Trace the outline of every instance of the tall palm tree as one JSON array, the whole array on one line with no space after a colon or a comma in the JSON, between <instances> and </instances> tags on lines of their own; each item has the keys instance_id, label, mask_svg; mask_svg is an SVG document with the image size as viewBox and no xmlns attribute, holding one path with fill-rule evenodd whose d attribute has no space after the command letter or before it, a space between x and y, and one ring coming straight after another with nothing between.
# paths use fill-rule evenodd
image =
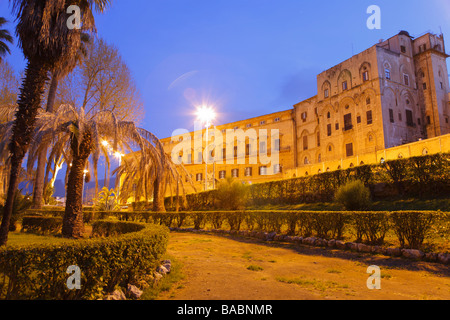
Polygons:
<instances>
[{"instance_id":1,"label":"tall palm tree","mask_svg":"<svg viewBox=\"0 0 450 320\"><path fill-rule=\"evenodd\" d=\"M143 152L144 160L155 164L157 171L163 171L166 167L166 157L162 145L156 137L151 133L135 126L133 122L118 121L113 112L109 111L97 112L88 118L83 108L77 109L67 105L61 105L55 113L40 113L35 138L35 150L30 150L29 156L33 162L33 155L38 154L37 150L39 146L53 140L57 141L54 145L58 148L64 144L69 145L71 162L68 171L68 176L66 196L66 206L62 232L64 237L73 238L83 237L84 229L82 206L83 178L84 172L90 165L89 159L93 160L91 165L96 168L102 149L102 142L106 140L111 142L112 149L121 151L130 150L136 146Z\"/></svg>"},{"instance_id":2,"label":"tall palm tree","mask_svg":"<svg viewBox=\"0 0 450 320\"><path fill-rule=\"evenodd\" d=\"M7 29L1 29L8 21L4 18L0 16L0 61L2 60L2 56L3 58L7 53L10 54L11 52L7 43L8 42L13 45L13 39L10 33Z\"/></svg>"},{"instance_id":3,"label":"tall palm tree","mask_svg":"<svg viewBox=\"0 0 450 320\"><path fill-rule=\"evenodd\" d=\"M19 183L18 179L24 157L28 150L32 138L38 112L48 72L54 69L60 61L73 61L80 46L82 31L95 31L95 22L93 14L94 7L98 12L102 12L111 0L11 0L13 14L17 17L16 33L18 37L20 46L27 61L24 80L22 84L18 101L18 107L12 132L13 133L9 147L11 155L10 160L11 166L9 184L2 222L0 226L0 246L7 244L10 220L16 191ZM82 13L81 18L82 29L69 29L66 24L69 17L65 10L71 5L77 5Z\"/></svg>"},{"instance_id":4,"label":"tall palm tree","mask_svg":"<svg viewBox=\"0 0 450 320\"><path fill-rule=\"evenodd\" d=\"M75 59L68 61L60 61L51 72L51 79L48 94L46 109L47 112L54 112L54 107L57 89L60 79L64 78L68 74L80 63L87 54L87 50L86 46L90 40L90 36L86 33L82 33L80 46L75 57L68 57ZM33 189L33 201L32 208L39 209L42 207L43 199L43 195L46 185L47 180L46 177L46 172L45 168L47 163L47 146L44 146L40 151L37 162L36 174ZM29 170L32 170L33 163L28 162Z\"/></svg>"}]
</instances>

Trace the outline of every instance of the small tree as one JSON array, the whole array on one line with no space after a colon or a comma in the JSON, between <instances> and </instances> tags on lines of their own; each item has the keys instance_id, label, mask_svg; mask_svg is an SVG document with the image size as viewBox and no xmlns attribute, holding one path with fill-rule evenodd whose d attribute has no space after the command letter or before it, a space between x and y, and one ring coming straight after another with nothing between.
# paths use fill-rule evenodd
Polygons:
<instances>
[{"instance_id":1,"label":"small tree","mask_svg":"<svg viewBox=\"0 0 450 320\"><path fill-rule=\"evenodd\" d=\"M96 202L95 209L99 211L116 211L120 209L120 207L118 203L118 197L115 192L114 189L110 189L110 191L107 187L103 187L99 194L98 193L98 198Z\"/></svg>"},{"instance_id":2,"label":"small tree","mask_svg":"<svg viewBox=\"0 0 450 320\"><path fill-rule=\"evenodd\" d=\"M364 185L364 183L359 180L355 180L339 187L335 194L335 201L343 205L346 210L354 210L358 211L367 209L371 203L371 196L369 188Z\"/></svg>"},{"instance_id":3,"label":"small tree","mask_svg":"<svg viewBox=\"0 0 450 320\"><path fill-rule=\"evenodd\" d=\"M248 198L249 190L248 185L244 184L239 181L229 177L225 180L219 184L218 188L215 193L215 198L220 209L227 210L237 210L245 208Z\"/></svg>"}]
</instances>

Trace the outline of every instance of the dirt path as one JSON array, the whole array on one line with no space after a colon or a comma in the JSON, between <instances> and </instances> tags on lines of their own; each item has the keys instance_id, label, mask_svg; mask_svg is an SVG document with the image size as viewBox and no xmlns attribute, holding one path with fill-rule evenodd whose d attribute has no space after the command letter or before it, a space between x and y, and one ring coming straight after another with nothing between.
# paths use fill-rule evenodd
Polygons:
<instances>
[{"instance_id":1,"label":"dirt path","mask_svg":"<svg viewBox=\"0 0 450 320\"><path fill-rule=\"evenodd\" d=\"M183 265L183 271L186 277L169 291L160 296L160 299L187 300L300 300L325 299L450 299L450 273L448 266L432 263L414 262L399 258L358 254L327 249L276 243L267 243L252 239L237 237L171 232L168 253ZM367 268L371 265L378 265L381 269L381 290L371 290L367 289Z\"/></svg>"}]
</instances>

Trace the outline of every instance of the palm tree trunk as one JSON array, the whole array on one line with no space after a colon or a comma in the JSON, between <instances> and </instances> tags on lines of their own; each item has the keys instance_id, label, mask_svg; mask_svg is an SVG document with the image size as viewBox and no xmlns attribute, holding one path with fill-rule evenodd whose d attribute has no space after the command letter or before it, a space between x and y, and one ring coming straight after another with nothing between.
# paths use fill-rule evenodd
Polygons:
<instances>
[{"instance_id":1,"label":"palm tree trunk","mask_svg":"<svg viewBox=\"0 0 450 320\"><path fill-rule=\"evenodd\" d=\"M66 206L63 221L62 233L63 237L76 239L84 237L84 228L82 204L83 190L83 182L84 172L91 149L92 144L91 135L87 133L83 136L81 144L77 148L77 139L73 136L71 148L72 146L73 157L72 164L68 178L68 182L66 188Z\"/></svg>"},{"instance_id":2,"label":"palm tree trunk","mask_svg":"<svg viewBox=\"0 0 450 320\"><path fill-rule=\"evenodd\" d=\"M0 228L0 246L6 245L8 237L9 227L15 195L19 182L19 176L23 160L28 150L30 142L32 138L37 115L40 105L42 96L47 78L47 73L48 69L43 61L31 60L28 63L25 74L25 78L23 83L18 101L18 108L13 128L13 132L10 145L11 159L11 169L7 197L4 209L2 222Z\"/></svg>"},{"instance_id":3,"label":"palm tree trunk","mask_svg":"<svg viewBox=\"0 0 450 320\"><path fill-rule=\"evenodd\" d=\"M45 178L45 168L47 161L47 146L43 146L43 147L39 153L38 158L37 168L34 186L33 195L33 201L32 208L37 209L41 209L43 202L43 195L46 183ZM52 72L52 79L48 95L46 111L49 112L53 112L56 95L58 84L58 72Z\"/></svg>"},{"instance_id":4,"label":"palm tree trunk","mask_svg":"<svg viewBox=\"0 0 450 320\"><path fill-rule=\"evenodd\" d=\"M162 172L158 173L154 182L153 195L153 211L158 212L164 212L166 211L164 203L164 195L165 179L164 174L165 173ZM161 171L164 169L160 169Z\"/></svg>"}]
</instances>

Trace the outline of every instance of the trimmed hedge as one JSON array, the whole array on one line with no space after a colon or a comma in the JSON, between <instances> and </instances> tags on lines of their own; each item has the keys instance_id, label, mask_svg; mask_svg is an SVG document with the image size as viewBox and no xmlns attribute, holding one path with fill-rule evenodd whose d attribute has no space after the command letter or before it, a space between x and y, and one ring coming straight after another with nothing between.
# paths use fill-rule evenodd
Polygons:
<instances>
[{"instance_id":1,"label":"trimmed hedge","mask_svg":"<svg viewBox=\"0 0 450 320\"><path fill-rule=\"evenodd\" d=\"M131 222L126 222L118 221L120 222L112 221L108 221L100 220L94 222L92 226L92 237L107 237L120 235L133 232L138 232L145 228L145 225Z\"/></svg>"},{"instance_id":2,"label":"trimmed hedge","mask_svg":"<svg viewBox=\"0 0 450 320\"><path fill-rule=\"evenodd\" d=\"M25 232L43 234L50 234L57 233L61 230L63 223L63 219L59 217L53 217L31 216L24 216L22 219L22 227L21 232Z\"/></svg>"},{"instance_id":3,"label":"trimmed hedge","mask_svg":"<svg viewBox=\"0 0 450 320\"><path fill-rule=\"evenodd\" d=\"M145 225L141 231L129 233L114 237L62 242L55 244L39 244L23 246L9 246L0 249L0 299L8 299L12 300L27 299L63 300L68 299L95 299L102 298L104 294L112 291L116 285L125 285L139 275L148 273L156 268L162 255L166 250L169 230L165 227L153 225ZM70 265L77 265L81 270L81 290L69 290L66 285L69 275L65 272ZM128 224L124 229L131 229ZM141 228L135 225L136 229Z\"/></svg>"},{"instance_id":4,"label":"trimmed hedge","mask_svg":"<svg viewBox=\"0 0 450 320\"><path fill-rule=\"evenodd\" d=\"M348 182L358 180L362 181L364 185L370 188L372 199L377 200L389 199L397 196L415 198L426 198L447 197L450 192L450 153L444 153L386 161L382 164L356 166L348 169L313 174L308 176L262 183L256 183L249 186L249 199L247 205L251 207L257 207L267 205L332 202L337 189ZM213 190L186 195L188 207L183 210L220 210L217 199L217 190ZM166 209L173 210L175 201L168 196L165 200ZM145 204L136 205L132 208L144 208Z\"/></svg>"},{"instance_id":5,"label":"trimmed hedge","mask_svg":"<svg viewBox=\"0 0 450 320\"><path fill-rule=\"evenodd\" d=\"M203 229L207 224L214 229L242 230L283 233L290 235L298 235L306 237L314 236L326 239L342 239L346 229L351 229L354 233L355 241L379 245L383 244L386 234L390 231L396 234L402 248L421 248L426 237L433 233L442 238L448 237L450 230L450 213L438 211L397 211L393 212L387 211L290 211L278 210L270 211L256 210L254 211L203 211L158 213L152 212L118 212L109 214L128 221L144 221L176 228L189 227L193 226L193 229Z\"/></svg>"}]
</instances>

